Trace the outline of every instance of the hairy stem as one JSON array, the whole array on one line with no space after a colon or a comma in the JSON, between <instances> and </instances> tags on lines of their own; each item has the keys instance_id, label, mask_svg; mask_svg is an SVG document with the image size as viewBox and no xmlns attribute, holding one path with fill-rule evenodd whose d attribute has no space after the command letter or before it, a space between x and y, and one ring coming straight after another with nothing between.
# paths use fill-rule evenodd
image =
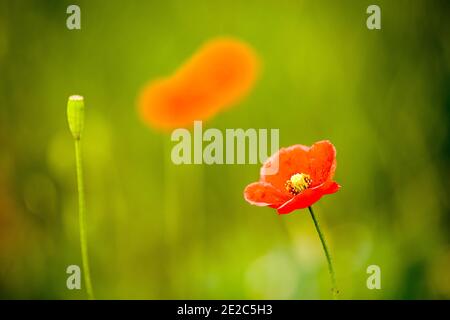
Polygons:
<instances>
[{"instance_id":1,"label":"hairy stem","mask_svg":"<svg viewBox=\"0 0 450 320\"><path fill-rule=\"evenodd\" d=\"M331 256L329 252L325 238L323 233L322 232L318 221L311 206L307 208L309 209L309 211L314 222L315 227L317 231L323 247L326 257L328 263L328 267L331 278L332 286L332 290L333 298L336 299L339 292L337 288L335 275Z\"/></svg>"}]
</instances>

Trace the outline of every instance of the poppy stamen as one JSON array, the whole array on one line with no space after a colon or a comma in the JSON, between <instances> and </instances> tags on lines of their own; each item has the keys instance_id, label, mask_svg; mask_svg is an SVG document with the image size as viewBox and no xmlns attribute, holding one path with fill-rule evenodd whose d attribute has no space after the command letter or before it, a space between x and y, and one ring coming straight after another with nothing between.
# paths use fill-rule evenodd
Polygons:
<instances>
[{"instance_id":1,"label":"poppy stamen","mask_svg":"<svg viewBox=\"0 0 450 320\"><path fill-rule=\"evenodd\" d=\"M287 180L285 186L287 191L293 195L297 195L303 191L309 188L312 182L311 177L307 174L301 173L297 173L293 175L292 175L290 179L291 180Z\"/></svg>"}]
</instances>

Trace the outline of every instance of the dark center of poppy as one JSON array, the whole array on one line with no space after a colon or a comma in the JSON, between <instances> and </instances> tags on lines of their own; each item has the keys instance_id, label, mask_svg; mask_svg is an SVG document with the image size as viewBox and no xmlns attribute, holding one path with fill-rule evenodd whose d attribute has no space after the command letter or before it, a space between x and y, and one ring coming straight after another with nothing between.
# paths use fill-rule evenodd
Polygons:
<instances>
[{"instance_id":1,"label":"dark center of poppy","mask_svg":"<svg viewBox=\"0 0 450 320\"><path fill-rule=\"evenodd\" d=\"M312 182L311 177L307 174L301 173L297 173L293 175L292 175L290 179L286 181L285 186L287 191L292 194L296 195L309 188Z\"/></svg>"}]
</instances>

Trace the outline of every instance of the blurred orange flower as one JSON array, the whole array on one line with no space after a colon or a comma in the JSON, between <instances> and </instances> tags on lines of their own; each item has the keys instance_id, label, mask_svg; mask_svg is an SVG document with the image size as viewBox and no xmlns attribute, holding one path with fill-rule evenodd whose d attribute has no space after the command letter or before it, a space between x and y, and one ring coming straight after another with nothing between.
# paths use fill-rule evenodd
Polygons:
<instances>
[{"instance_id":1,"label":"blurred orange flower","mask_svg":"<svg viewBox=\"0 0 450 320\"><path fill-rule=\"evenodd\" d=\"M246 43L230 38L219 38L208 42L170 77L159 79L148 84L143 90L139 99L139 108L142 119L148 124L163 129L189 126L195 120L206 120L221 110L237 102L245 96L252 87L258 74L259 62L254 50Z\"/></svg>"}]
</instances>

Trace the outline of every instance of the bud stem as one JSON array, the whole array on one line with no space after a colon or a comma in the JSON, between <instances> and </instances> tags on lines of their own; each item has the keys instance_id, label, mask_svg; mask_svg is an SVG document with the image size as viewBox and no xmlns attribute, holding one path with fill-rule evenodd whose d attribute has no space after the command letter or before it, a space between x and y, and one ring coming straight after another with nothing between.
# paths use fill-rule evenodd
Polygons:
<instances>
[{"instance_id":1,"label":"bud stem","mask_svg":"<svg viewBox=\"0 0 450 320\"><path fill-rule=\"evenodd\" d=\"M77 177L78 191L79 213L79 219L80 239L82 259L84 274L85 284L88 297L92 301L94 298L90 274L89 262L88 258L87 237L86 232L85 209L84 187L83 172L82 162L81 143L81 139L74 139L75 145L76 165Z\"/></svg>"}]
</instances>

